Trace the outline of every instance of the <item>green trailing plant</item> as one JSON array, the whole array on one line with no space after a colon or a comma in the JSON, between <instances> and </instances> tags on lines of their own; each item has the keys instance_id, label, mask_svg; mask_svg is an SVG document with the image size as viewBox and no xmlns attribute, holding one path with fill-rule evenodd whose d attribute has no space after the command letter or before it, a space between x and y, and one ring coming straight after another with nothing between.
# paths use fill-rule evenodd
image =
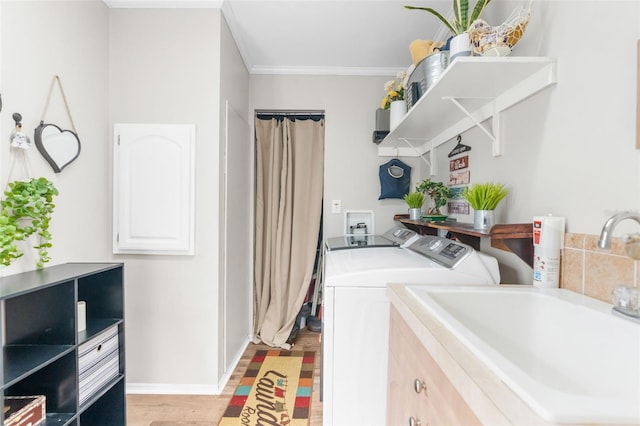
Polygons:
<instances>
[{"instance_id":1,"label":"green trailing plant","mask_svg":"<svg viewBox=\"0 0 640 426\"><path fill-rule=\"evenodd\" d=\"M15 259L20 258L23 254L17 247L15 242L24 240L35 234L39 241L33 248L38 251L38 259L36 266L41 269L49 260L48 251L52 246L49 226L54 208L53 197L58 195L58 191L53 184L44 177L30 179L26 181L14 181L9 183L0 204L2 210L0 214L0 264L7 266Z\"/></svg>"},{"instance_id":2,"label":"green trailing plant","mask_svg":"<svg viewBox=\"0 0 640 426\"><path fill-rule=\"evenodd\" d=\"M440 208L446 205L447 202L450 197L450 191L448 187L441 182L433 181L429 178L418 183L415 190L427 195L433 200L435 206L428 208L427 214L441 215Z\"/></svg>"},{"instance_id":3,"label":"green trailing plant","mask_svg":"<svg viewBox=\"0 0 640 426\"><path fill-rule=\"evenodd\" d=\"M422 208L423 205L425 200L424 194L423 194L419 192L411 192L409 193L404 195L403 199L407 204L409 208Z\"/></svg>"},{"instance_id":4,"label":"green trailing plant","mask_svg":"<svg viewBox=\"0 0 640 426\"><path fill-rule=\"evenodd\" d=\"M491 0L477 0L471 14L469 14L469 0L453 0L452 6L454 15L452 22L449 22L443 15L432 8L428 7L404 6L406 9L413 10L422 10L431 13L437 18L455 35L461 34L467 31L475 20L479 19L486 6L490 3Z\"/></svg>"},{"instance_id":5,"label":"green trailing plant","mask_svg":"<svg viewBox=\"0 0 640 426\"><path fill-rule=\"evenodd\" d=\"M489 182L474 184L466 187L462 193L463 198L467 201L474 210L495 210L500 201L508 195L508 190L504 188L504 184L498 184Z\"/></svg>"}]
</instances>

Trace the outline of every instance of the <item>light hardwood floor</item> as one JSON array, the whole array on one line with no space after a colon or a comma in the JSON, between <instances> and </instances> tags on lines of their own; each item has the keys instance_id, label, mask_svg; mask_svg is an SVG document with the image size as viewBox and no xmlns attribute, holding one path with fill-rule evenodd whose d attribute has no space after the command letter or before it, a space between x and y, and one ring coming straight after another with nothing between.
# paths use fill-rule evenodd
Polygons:
<instances>
[{"instance_id":1,"label":"light hardwood floor","mask_svg":"<svg viewBox=\"0 0 640 426\"><path fill-rule=\"evenodd\" d=\"M274 349L264 345L249 344L221 395L214 396L204 395L127 395L127 426L164 426L181 425L204 426L216 426L225 410L227 405L256 350L265 349ZM322 404L319 399L320 391L320 334L305 330L301 330L296 337L293 350L312 350L316 352L316 361L314 370L313 391L312 396L310 426L322 426Z\"/></svg>"}]
</instances>

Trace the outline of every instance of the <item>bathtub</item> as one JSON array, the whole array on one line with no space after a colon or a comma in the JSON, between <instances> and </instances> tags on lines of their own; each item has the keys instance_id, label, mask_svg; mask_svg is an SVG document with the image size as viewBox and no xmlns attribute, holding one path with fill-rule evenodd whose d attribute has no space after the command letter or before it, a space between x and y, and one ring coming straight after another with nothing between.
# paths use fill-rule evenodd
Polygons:
<instances>
[{"instance_id":1,"label":"bathtub","mask_svg":"<svg viewBox=\"0 0 640 426\"><path fill-rule=\"evenodd\" d=\"M407 285L407 291L485 364L543 419L557 423L640 424L640 325L611 314L611 305L562 289L538 289L530 286L484 287L448 287Z\"/></svg>"}]
</instances>

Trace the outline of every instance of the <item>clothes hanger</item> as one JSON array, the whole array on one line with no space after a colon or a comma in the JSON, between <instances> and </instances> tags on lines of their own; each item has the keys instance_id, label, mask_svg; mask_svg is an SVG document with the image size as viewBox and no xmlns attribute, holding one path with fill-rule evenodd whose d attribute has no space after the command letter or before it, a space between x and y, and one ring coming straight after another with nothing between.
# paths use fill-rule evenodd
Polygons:
<instances>
[{"instance_id":1,"label":"clothes hanger","mask_svg":"<svg viewBox=\"0 0 640 426\"><path fill-rule=\"evenodd\" d=\"M449 152L448 157L449 158L461 153L466 152L471 150L471 147L463 144L461 142L461 135L458 135L456 139L457 139L457 145Z\"/></svg>"}]
</instances>

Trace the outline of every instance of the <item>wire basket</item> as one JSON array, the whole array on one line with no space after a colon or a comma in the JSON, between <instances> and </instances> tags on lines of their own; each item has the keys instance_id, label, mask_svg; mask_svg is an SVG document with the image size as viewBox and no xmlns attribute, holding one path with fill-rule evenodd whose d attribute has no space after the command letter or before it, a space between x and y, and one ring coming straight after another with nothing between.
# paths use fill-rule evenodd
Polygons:
<instances>
[{"instance_id":1,"label":"wire basket","mask_svg":"<svg viewBox=\"0 0 640 426\"><path fill-rule=\"evenodd\" d=\"M468 32L474 54L485 56L506 56L511 53L512 48L520 41L523 36L530 17L530 7L520 7L514 11L504 23L498 26L492 27L484 21L480 19L473 22Z\"/></svg>"}]
</instances>

